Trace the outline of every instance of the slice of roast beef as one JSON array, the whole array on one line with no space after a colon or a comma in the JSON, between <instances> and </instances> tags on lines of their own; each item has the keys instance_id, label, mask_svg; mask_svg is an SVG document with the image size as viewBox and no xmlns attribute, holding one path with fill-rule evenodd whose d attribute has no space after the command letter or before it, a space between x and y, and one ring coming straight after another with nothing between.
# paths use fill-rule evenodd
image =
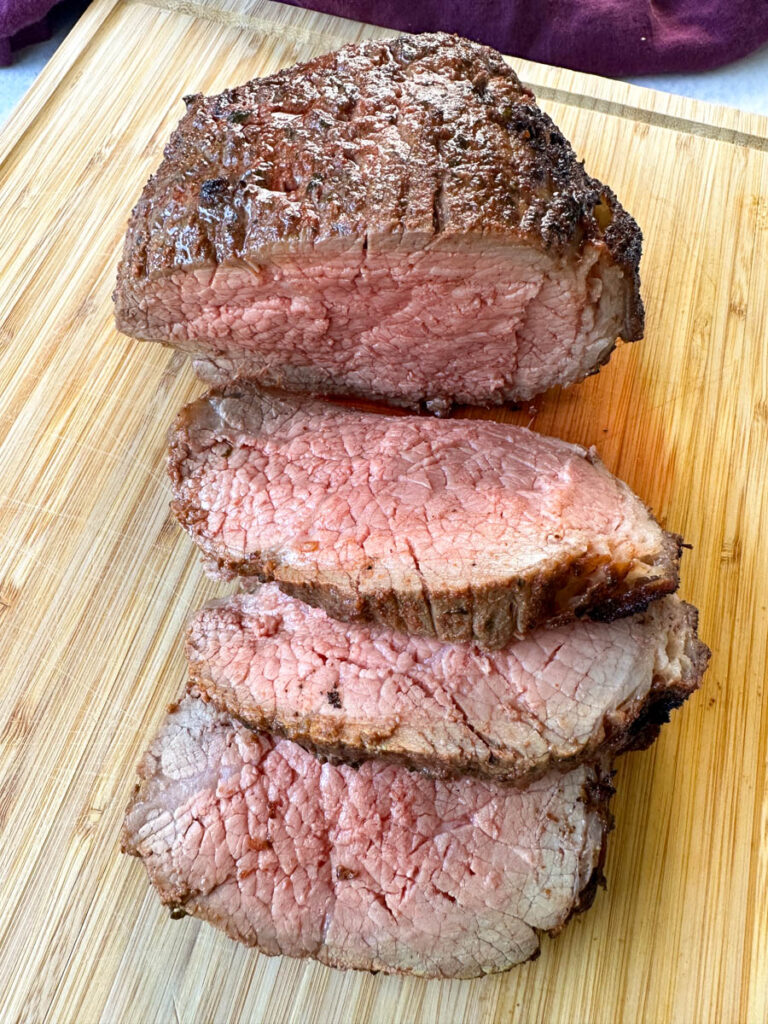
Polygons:
<instances>
[{"instance_id":1,"label":"slice of roast beef","mask_svg":"<svg viewBox=\"0 0 768 1024\"><path fill-rule=\"evenodd\" d=\"M664 716L698 686L708 658L707 648L696 637L697 610L672 596L652 604L646 612L611 623L574 623L554 629L542 629L498 652L484 653L474 646L446 644L432 638L416 638L381 627L339 622L268 584L252 594L241 594L206 606L191 620L186 645L192 691L253 728L279 734L326 755L356 761L369 757L388 758L440 778L468 774L527 783L553 767L565 768L587 759L650 744Z\"/></svg>"},{"instance_id":2,"label":"slice of roast beef","mask_svg":"<svg viewBox=\"0 0 768 1024\"><path fill-rule=\"evenodd\" d=\"M594 452L503 423L366 413L321 402L278 397L235 386L192 403L179 416L171 435L169 470L174 490L173 511L208 558L210 567L226 578L236 574L279 582L284 589L342 619L373 619L397 629L453 642L475 641L487 648L499 648L543 623L563 623L583 615L604 620L644 608L650 600L677 589L680 538L664 532L635 495L605 469Z\"/></svg>"},{"instance_id":3,"label":"slice of roast beef","mask_svg":"<svg viewBox=\"0 0 768 1024\"><path fill-rule=\"evenodd\" d=\"M359 768L323 763L297 744L250 731L204 703L187 698L169 716L139 767L141 781L125 816L123 849L142 858L155 888L175 914L191 914L217 925L232 937L272 955L311 956L329 965L433 976L468 977L504 970L537 954L540 932L558 932L572 913L590 906L601 872L611 790L605 771L585 764L567 773L551 772L524 791L482 780L438 781L381 761L367 761Z\"/></svg>"},{"instance_id":4,"label":"slice of roast beef","mask_svg":"<svg viewBox=\"0 0 768 1024\"><path fill-rule=\"evenodd\" d=\"M135 337L169 343L193 354L199 375L218 385L239 377L298 392L376 397L395 404L444 411L453 403L492 404L526 399L548 388L582 379L608 359L618 336L630 341L642 336L643 314L639 293L640 230L607 187L587 175L567 142L498 53L458 37L436 34L360 43L210 98L188 96L186 112L131 216L115 294L118 328Z\"/></svg>"}]
</instances>

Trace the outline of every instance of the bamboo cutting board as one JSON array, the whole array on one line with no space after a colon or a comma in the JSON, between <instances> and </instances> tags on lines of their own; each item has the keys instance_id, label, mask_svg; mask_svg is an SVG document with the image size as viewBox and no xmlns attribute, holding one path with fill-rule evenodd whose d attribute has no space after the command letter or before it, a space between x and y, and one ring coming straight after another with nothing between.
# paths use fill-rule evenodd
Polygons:
<instances>
[{"instance_id":1,"label":"bamboo cutting board","mask_svg":"<svg viewBox=\"0 0 768 1024\"><path fill-rule=\"evenodd\" d=\"M201 389L179 355L116 335L109 299L125 220L190 92L212 92L381 30L256 0L137 3L96 0L0 135L1 176L0 419L0 1019L36 1022L295 1022L301 1024L428 1022L761 1022L768 1019L768 703L765 696L768 612L768 120L567 72L514 62L595 174L610 183L645 230L643 280L649 318L644 342L620 348L600 375L561 394L550 394L517 419L570 440L596 445L606 462L651 504L665 525L684 534L695 550L685 556L682 593L701 608L701 633L715 651L704 688L675 718L653 750L623 759L617 776L616 823L607 861L608 890L532 963L505 975L468 982L436 982L338 972L310 963L258 956L191 919L173 923L150 891L141 865L118 854L118 832L137 759L184 680L180 634L186 615L217 589L204 578L191 544L169 517L163 466L164 434L177 408Z\"/></svg>"}]
</instances>

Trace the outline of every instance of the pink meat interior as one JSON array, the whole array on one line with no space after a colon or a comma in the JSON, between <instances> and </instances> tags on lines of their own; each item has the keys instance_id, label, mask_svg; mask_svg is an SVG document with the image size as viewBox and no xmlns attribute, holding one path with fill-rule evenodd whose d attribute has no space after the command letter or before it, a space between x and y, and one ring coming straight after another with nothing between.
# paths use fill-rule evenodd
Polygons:
<instances>
[{"instance_id":1,"label":"pink meat interior","mask_svg":"<svg viewBox=\"0 0 768 1024\"><path fill-rule=\"evenodd\" d=\"M567 774L552 774L522 791L466 779L448 783L430 780L401 768L370 761L358 769L321 763L299 746L246 731L213 712L208 705L188 700L168 719L144 763L145 782L127 813L123 845L144 858L153 882L164 898L225 928L230 934L272 953L315 956L342 965L449 975L472 975L500 969L532 956L538 945L535 929L556 929L573 910L599 859L604 834L600 810L588 801L586 789L595 781L594 768L580 767Z\"/></svg>"},{"instance_id":2,"label":"pink meat interior","mask_svg":"<svg viewBox=\"0 0 768 1024\"><path fill-rule=\"evenodd\" d=\"M342 623L280 592L276 585L266 585L253 594L237 596L204 608L191 622L186 648L193 676L208 696L225 709L254 725L271 724L289 734L329 746L348 743L379 753L395 752L436 768L467 765L485 772L521 776L542 766L577 755L601 742L610 723L626 726L654 684L681 685L690 668L689 646L696 641L690 607L673 597L654 603L645 613L611 623L580 623L538 631L502 650L488 654L469 644L447 644L431 638L413 637L381 627Z\"/></svg>"},{"instance_id":3,"label":"pink meat interior","mask_svg":"<svg viewBox=\"0 0 768 1024\"><path fill-rule=\"evenodd\" d=\"M264 400L259 430L239 429L249 409L239 398L212 398L210 402L221 423L205 436L207 450L189 456L178 495L191 500L205 512L209 548L239 559L259 552L277 556L288 578L313 578L365 592L404 586L428 594L492 586L584 557L605 560L621 572L658 559L665 539L661 529L630 490L577 447L521 429L484 421L437 421L423 418L365 415L313 402L300 407Z\"/></svg>"},{"instance_id":4,"label":"pink meat interior","mask_svg":"<svg viewBox=\"0 0 768 1024\"><path fill-rule=\"evenodd\" d=\"M319 243L300 252L273 253L265 264L224 265L157 278L141 295L142 336L167 338L198 356L197 370L207 379L220 384L238 375L299 390L376 395L406 405L429 399L439 405L440 396L465 404L527 399L556 384L566 384L592 370L610 351L624 323L627 286L619 269L599 258L600 250L589 246L580 260L554 258L528 245L469 238L418 248L391 244L379 251Z\"/></svg>"}]
</instances>

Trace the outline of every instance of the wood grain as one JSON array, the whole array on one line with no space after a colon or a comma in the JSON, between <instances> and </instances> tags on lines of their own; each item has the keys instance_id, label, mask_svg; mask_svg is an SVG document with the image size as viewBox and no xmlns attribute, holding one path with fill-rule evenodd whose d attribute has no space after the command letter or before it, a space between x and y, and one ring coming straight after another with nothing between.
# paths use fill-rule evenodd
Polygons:
<instances>
[{"instance_id":1,"label":"wood grain","mask_svg":"<svg viewBox=\"0 0 768 1024\"><path fill-rule=\"evenodd\" d=\"M695 546L684 563L682 594L702 608L701 631L715 653L704 688L674 720L652 751L625 759L618 774L617 823L607 863L608 891L530 966L477 982L433 982L336 972L317 965L258 956L190 919L172 923L151 893L142 868L117 853L119 825L138 757L184 678L179 634L187 613L217 589L205 580L190 544L169 519L163 469L164 433L179 405L200 390L180 356L115 334L109 297L127 214L182 109L182 94L220 89L379 30L257 0L151 5L95 0L0 136L3 288L0 292L0 649L3 667L0 712L0 1016L4 1020L67 1022L460 1022L760 1022L768 1019L768 702L765 695L768 593L768 120L515 60L593 173L609 181L644 228L647 245L642 267L649 322L645 341L619 349L601 374L516 416L543 431L598 447L605 461Z\"/></svg>"}]
</instances>

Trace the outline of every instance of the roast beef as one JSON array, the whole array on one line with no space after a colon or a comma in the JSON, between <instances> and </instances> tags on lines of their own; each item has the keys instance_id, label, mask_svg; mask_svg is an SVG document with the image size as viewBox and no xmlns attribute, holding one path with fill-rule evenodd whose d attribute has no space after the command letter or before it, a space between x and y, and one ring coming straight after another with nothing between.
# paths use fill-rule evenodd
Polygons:
<instances>
[{"instance_id":1,"label":"roast beef","mask_svg":"<svg viewBox=\"0 0 768 1024\"><path fill-rule=\"evenodd\" d=\"M452 645L428 638L414 638L382 627L341 623L266 584L254 594L242 594L209 605L192 618L186 639L192 690L253 728L280 734L322 753L355 761L370 756L389 758L440 777L464 774L527 782L554 766L566 767L597 755L651 743L663 717L698 686L709 652L696 636L696 610L673 596L654 603L646 612L608 624L587 622L538 631L501 651L487 654L470 645Z\"/></svg>"},{"instance_id":2,"label":"roast beef","mask_svg":"<svg viewBox=\"0 0 768 1024\"><path fill-rule=\"evenodd\" d=\"M581 379L607 361L618 336L635 341L643 331L643 313L638 288L641 232L608 188L586 174L567 141L498 53L463 39L438 34L360 43L210 98L195 95L131 216L115 294L118 328L135 337L167 342L193 354L199 375L219 385L239 376L293 391L378 397L395 404L444 411L453 403L493 404L529 398L545 389Z\"/></svg>"},{"instance_id":3,"label":"roast beef","mask_svg":"<svg viewBox=\"0 0 768 1024\"><path fill-rule=\"evenodd\" d=\"M580 766L567 773L551 772L524 791L482 780L437 781L381 761L366 761L359 769L323 763L295 743L252 732L202 702L188 699L169 715L139 768L141 780L126 815L122 848L142 858L154 886L175 915L192 914L219 926L232 937L268 953L314 957L330 965L436 976L469 977L505 969L533 956L539 948L539 932L557 932L573 912L589 906L599 879L609 818L607 777L599 767Z\"/></svg>"},{"instance_id":4,"label":"roast beef","mask_svg":"<svg viewBox=\"0 0 768 1024\"><path fill-rule=\"evenodd\" d=\"M502 423L366 413L317 401L283 398L235 386L192 403L180 414L171 435L169 468L174 490L173 511L208 558L210 568L227 578L235 574L280 582L282 588L342 619L373 619L397 629L453 642L474 641L489 649L501 647L544 622L563 623L584 615L604 620L644 608L651 599L677 589L680 538L664 532L635 495L605 469L593 452Z\"/></svg>"}]
</instances>

